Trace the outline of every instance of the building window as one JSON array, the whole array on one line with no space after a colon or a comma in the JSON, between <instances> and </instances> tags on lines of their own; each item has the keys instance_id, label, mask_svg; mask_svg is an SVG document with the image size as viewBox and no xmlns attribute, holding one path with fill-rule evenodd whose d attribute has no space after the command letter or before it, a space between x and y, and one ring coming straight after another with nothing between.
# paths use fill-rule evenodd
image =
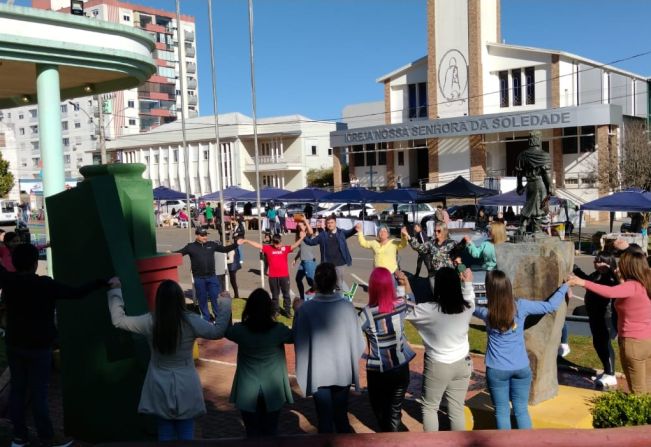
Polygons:
<instances>
[{"instance_id":1,"label":"building window","mask_svg":"<svg viewBox=\"0 0 651 447\"><path fill-rule=\"evenodd\" d=\"M522 105L522 90L521 69L514 69L511 73L512 77L513 95L513 105L518 106Z\"/></svg>"},{"instance_id":2,"label":"building window","mask_svg":"<svg viewBox=\"0 0 651 447\"><path fill-rule=\"evenodd\" d=\"M64 162L65 164L69 164L71 160L70 157L70 155L64 155Z\"/></svg>"},{"instance_id":3,"label":"building window","mask_svg":"<svg viewBox=\"0 0 651 447\"><path fill-rule=\"evenodd\" d=\"M30 109L29 112L32 118L36 118L38 116L38 112L37 109ZM64 107L63 105L62 108Z\"/></svg>"},{"instance_id":4,"label":"building window","mask_svg":"<svg viewBox=\"0 0 651 447\"><path fill-rule=\"evenodd\" d=\"M128 15L123 15L123 21L125 21L129 22L131 19L132 18Z\"/></svg>"},{"instance_id":5,"label":"building window","mask_svg":"<svg viewBox=\"0 0 651 447\"><path fill-rule=\"evenodd\" d=\"M81 127L81 123L77 121L74 124L74 128L78 129L79 128Z\"/></svg>"},{"instance_id":6,"label":"building window","mask_svg":"<svg viewBox=\"0 0 651 447\"><path fill-rule=\"evenodd\" d=\"M67 106L68 105L65 104L61 105L61 113L67 113Z\"/></svg>"},{"instance_id":7,"label":"building window","mask_svg":"<svg viewBox=\"0 0 651 447\"><path fill-rule=\"evenodd\" d=\"M311 155L312 155L316 156L317 154L317 146L313 145L311 147Z\"/></svg>"},{"instance_id":8,"label":"building window","mask_svg":"<svg viewBox=\"0 0 651 447\"><path fill-rule=\"evenodd\" d=\"M144 156L145 163L148 164L149 164L150 160L150 156L146 155L148 156Z\"/></svg>"},{"instance_id":9,"label":"building window","mask_svg":"<svg viewBox=\"0 0 651 447\"><path fill-rule=\"evenodd\" d=\"M573 127L563 128L563 141L562 146L563 154L575 154L589 152L593 152L595 149L595 132L596 128L593 126L583 126L579 128Z\"/></svg>"},{"instance_id":10,"label":"building window","mask_svg":"<svg viewBox=\"0 0 651 447\"><path fill-rule=\"evenodd\" d=\"M366 165L369 166L374 166L377 164L376 161L376 151L375 144L368 144L363 148L366 152Z\"/></svg>"},{"instance_id":11,"label":"building window","mask_svg":"<svg viewBox=\"0 0 651 447\"><path fill-rule=\"evenodd\" d=\"M332 156L333 154L333 148L328 148L327 154L329 155L327 156Z\"/></svg>"},{"instance_id":12,"label":"building window","mask_svg":"<svg viewBox=\"0 0 651 447\"><path fill-rule=\"evenodd\" d=\"M37 141L33 141L35 142L31 142L32 148L34 150L39 150L39 142Z\"/></svg>"},{"instance_id":13,"label":"building window","mask_svg":"<svg viewBox=\"0 0 651 447\"><path fill-rule=\"evenodd\" d=\"M387 153L387 143L380 143L378 147L377 153L378 157L378 165L386 165Z\"/></svg>"},{"instance_id":14,"label":"building window","mask_svg":"<svg viewBox=\"0 0 651 447\"><path fill-rule=\"evenodd\" d=\"M535 104L535 71L534 67L526 67L525 70L526 99L526 104Z\"/></svg>"},{"instance_id":15,"label":"building window","mask_svg":"<svg viewBox=\"0 0 651 447\"><path fill-rule=\"evenodd\" d=\"M40 158L33 158L32 161L32 166L35 167L39 167L40 162Z\"/></svg>"},{"instance_id":16,"label":"building window","mask_svg":"<svg viewBox=\"0 0 651 447\"><path fill-rule=\"evenodd\" d=\"M25 130L24 128L20 128L19 130L19 134L21 135L25 135Z\"/></svg>"},{"instance_id":17,"label":"building window","mask_svg":"<svg viewBox=\"0 0 651 447\"><path fill-rule=\"evenodd\" d=\"M32 136L33 135L38 134L38 126L36 125L32 125L34 126L30 126Z\"/></svg>"},{"instance_id":18,"label":"building window","mask_svg":"<svg viewBox=\"0 0 651 447\"><path fill-rule=\"evenodd\" d=\"M157 164L159 163L159 155L154 155L154 163Z\"/></svg>"},{"instance_id":19,"label":"building window","mask_svg":"<svg viewBox=\"0 0 651 447\"><path fill-rule=\"evenodd\" d=\"M499 79L500 93L500 107L509 107L509 90L508 75L508 71L500 71L498 74Z\"/></svg>"},{"instance_id":20,"label":"building window","mask_svg":"<svg viewBox=\"0 0 651 447\"><path fill-rule=\"evenodd\" d=\"M136 119L129 119L128 123L130 123L128 124L132 126L136 125Z\"/></svg>"},{"instance_id":21,"label":"building window","mask_svg":"<svg viewBox=\"0 0 651 447\"><path fill-rule=\"evenodd\" d=\"M135 101L131 100L129 100L128 103L128 108L134 108L135 106Z\"/></svg>"},{"instance_id":22,"label":"building window","mask_svg":"<svg viewBox=\"0 0 651 447\"><path fill-rule=\"evenodd\" d=\"M70 143L70 139L68 138L63 138L62 141L64 147L69 147Z\"/></svg>"},{"instance_id":23,"label":"building window","mask_svg":"<svg viewBox=\"0 0 651 447\"><path fill-rule=\"evenodd\" d=\"M21 111L21 113L19 113L18 118L20 119L24 119L24 115Z\"/></svg>"},{"instance_id":24,"label":"building window","mask_svg":"<svg viewBox=\"0 0 651 447\"><path fill-rule=\"evenodd\" d=\"M427 83L418 83L416 84L408 84L408 91L409 118L416 118L427 117Z\"/></svg>"},{"instance_id":25,"label":"building window","mask_svg":"<svg viewBox=\"0 0 651 447\"><path fill-rule=\"evenodd\" d=\"M353 160L354 166L364 166L365 164L365 159L363 151L364 149L362 145L356 145L352 147L353 155Z\"/></svg>"},{"instance_id":26,"label":"building window","mask_svg":"<svg viewBox=\"0 0 651 447\"><path fill-rule=\"evenodd\" d=\"M179 152L176 148L174 151L173 149L173 160L174 162L178 162L179 158Z\"/></svg>"},{"instance_id":27,"label":"building window","mask_svg":"<svg viewBox=\"0 0 651 447\"><path fill-rule=\"evenodd\" d=\"M399 151L398 154L398 165L400 166L404 166L404 151Z\"/></svg>"},{"instance_id":28,"label":"building window","mask_svg":"<svg viewBox=\"0 0 651 447\"><path fill-rule=\"evenodd\" d=\"M67 131L68 129L68 123L67 121L63 121L61 122L62 128L62 130Z\"/></svg>"},{"instance_id":29,"label":"building window","mask_svg":"<svg viewBox=\"0 0 651 447\"><path fill-rule=\"evenodd\" d=\"M209 154L208 150L204 150L203 153L203 160L208 160L209 158Z\"/></svg>"},{"instance_id":30,"label":"building window","mask_svg":"<svg viewBox=\"0 0 651 447\"><path fill-rule=\"evenodd\" d=\"M93 16L96 17L99 15L99 11L100 10L96 9L91 11Z\"/></svg>"}]
</instances>

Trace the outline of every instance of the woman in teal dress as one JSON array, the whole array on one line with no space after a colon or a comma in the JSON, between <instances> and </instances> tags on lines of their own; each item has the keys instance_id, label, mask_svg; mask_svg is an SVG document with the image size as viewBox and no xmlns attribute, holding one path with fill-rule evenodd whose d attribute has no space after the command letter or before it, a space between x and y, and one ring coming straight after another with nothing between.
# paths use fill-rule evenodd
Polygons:
<instances>
[{"instance_id":1,"label":"woman in teal dress","mask_svg":"<svg viewBox=\"0 0 651 447\"><path fill-rule=\"evenodd\" d=\"M466 247L466 251L474 258L480 259L482 263L482 269L487 271L495 269L496 263L495 245L505 242L507 238L505 226L504 222L494 222L491 223L489 230L489 240L484 241L478 246L474 245L469 236L465 236Z\"/></svg>"},{"instance_id":2,"label":"woman in teal dress","mask_svg":"<svg viewBox=\"0 0 651 447\"><path fill-rule=\"evenodd\" d=\"M292 332L287 326L274 320L273 306L269 293L259 287L250 294L242 315L242 322L234 325L227 330L226 338L238 344L237 366L230 399L241 412L248 437L274 436L277 432L279 413L284 404L293 402L286 363L284 344L293 342Z\"/></svg>"}]
</instances>

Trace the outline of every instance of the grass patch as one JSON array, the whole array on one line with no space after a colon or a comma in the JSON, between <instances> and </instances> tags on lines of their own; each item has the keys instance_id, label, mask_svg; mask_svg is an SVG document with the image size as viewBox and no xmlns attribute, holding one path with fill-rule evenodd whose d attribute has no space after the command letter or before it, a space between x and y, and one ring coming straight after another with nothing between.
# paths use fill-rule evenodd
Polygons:
<instances>
[{"instance_id":1,"label":"grass patch","mask_svg":"<svg viewBox=\"0 0 651 447\"><path fill-rule=\"evenodd\" d=\"M583 367L597 369L602 369L602 365L592 345L592 337L570 335L569 342L571 350L570 354L565 358L567 361ZM484 325L470 325L469 335L469 343L471 352L484 355L486 351L487 339ZM411 344L419 345L423 344L422 339L413 325L409 321L405 326L406 337ZM233 300L232 307L233 319L240 320L246 301L238 298ZM616 371L623 371L619 358L619 349L617 343L613 343L613 347L616 357ZM292 320L279 315L276 320L290 327L292 324Z\"/></svg>"}]
</instances>

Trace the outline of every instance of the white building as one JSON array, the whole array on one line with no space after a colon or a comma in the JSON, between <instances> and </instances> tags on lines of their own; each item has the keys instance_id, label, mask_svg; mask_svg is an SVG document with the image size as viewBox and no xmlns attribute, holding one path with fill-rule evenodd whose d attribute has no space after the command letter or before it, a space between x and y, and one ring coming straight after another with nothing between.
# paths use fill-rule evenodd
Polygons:
<instances>
[{"instance_id":1,"label":"white building","mask_svg":"<svg viewBox=\"0 0 651 447\"><path fill-rule=\"evenodd\" d=\"M551 153L555 184L577 201L592 199L607 192L617 184L617 173L608 167L617 166L621 156L624 126L629 120L646 120L648 111L648 86L646 77L562 51L502 44L500 34L500 0L427 0L428 54L377 79L384 87L384 123L334 132L331 138L337 165L347 153L351 175L357 176L363 186L391 187L400 176L403 184L436 186L461 175L479 184L488 178L513 177L516 157L527 145L526 138L530 130L542 130L543 148ZM601 30L585 29L586 38L600 39Z\"/></svg>"},{"instance_id":2,"label":"white building","mask_svg":"<svg viewBox=\"0 0 651 447\"><path fill-rule=\"evenodd\" d=\"M219 127L222 167L219 169L215 144L214 115L186 120L186 137L190 163L190 193L201 195L216 191L220 188L220 179L223 179L223 188L234 185L253 190L256 183L255 170L255 152L252 119L239 113L219 115ZM329 133L337 128L335 123L317 122L300 115L291 115L258 119L258 136L260 185L296 190L307 186L307 172L311 169L322 169L332 167L332 154L329 144ZM147 166L145 176L151 179L154 186L164 186L186 192L186 166L182 141L181 122L175 122L158 127L147 133L125 136L108 143L108 150L116 153L116 158L126 163L142 163Z\"/></svg>"},{"instance_id":3,"label":"white building","mask_svg":"<svg viewBox=\"0 0 651 447\"><path fill-rule=\"evenodd\" d=\"M101 97L89 96L61 103L65 178L78 178L80 166L99 163L101 142L100 126L104 132L105 142L123 135L135 134L148 131L160 125L176 120L184 112L181 108L181 95L184 95L185 117L195 117L199 115L196 46L194 17L182 15L181 19L182 33L180 46L177 38L175 13L139 5L112 0L85 0L84 5L87 17L139 28L153 35L157 41L154 56L159 70L146 83L137 88L112 93ZM14 130L18 164L10 166L17 179L32 179L40 177L41 163L38 136L38 120L36 105L4 110L0 120ZM69 14L70 0L33 0L33 8L53 10ZM180 83L180 63L184 64L186 79L183 92ZM100 120L100 101L102 105L102 115Z\"/></svg>"}]
</instances>

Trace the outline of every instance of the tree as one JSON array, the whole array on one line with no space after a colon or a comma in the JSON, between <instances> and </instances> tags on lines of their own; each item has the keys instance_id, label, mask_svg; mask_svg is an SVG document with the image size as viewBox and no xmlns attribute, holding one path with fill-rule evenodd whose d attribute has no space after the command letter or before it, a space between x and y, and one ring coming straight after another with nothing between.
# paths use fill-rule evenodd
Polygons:
<instances>
[{"instance_id":1,"label":"tree","mask_svg":"<svg viewBox=\"0 0 651 447\"><path fill-rule=\"evenodd\" d=\"M623 187L628 188L634 187L651 190L651 147L648 134L646 121L642 119L637 119L627 118L624 123L623 130L623 140L620 167L621 178Z\"/></svg>"},{"instance_id":2,"label":"tree","mask_svg":"<svg viewBox=\"0 0 651 447\"><path fill-rule=\"evenodd\" d=\"M331 187L334 185L333 168L325 168L323 169L312 169L308 170L307 175L307 183L309 187ZM349 181L348 176L348 166L344 165L342 168L342 182L346 183Z\"/></svg>"},{"instance_id":3,"label":"tree","mask_svg":"<svg viewBox=\"0 0 651 447\"><path fill-rule=\"evenodd\" d=\"M9 161L2 159L2 154L0 151L0 197L5 197L14 186L14 178L13 174L9 170Z\"/></svg>"}]
</instances>

